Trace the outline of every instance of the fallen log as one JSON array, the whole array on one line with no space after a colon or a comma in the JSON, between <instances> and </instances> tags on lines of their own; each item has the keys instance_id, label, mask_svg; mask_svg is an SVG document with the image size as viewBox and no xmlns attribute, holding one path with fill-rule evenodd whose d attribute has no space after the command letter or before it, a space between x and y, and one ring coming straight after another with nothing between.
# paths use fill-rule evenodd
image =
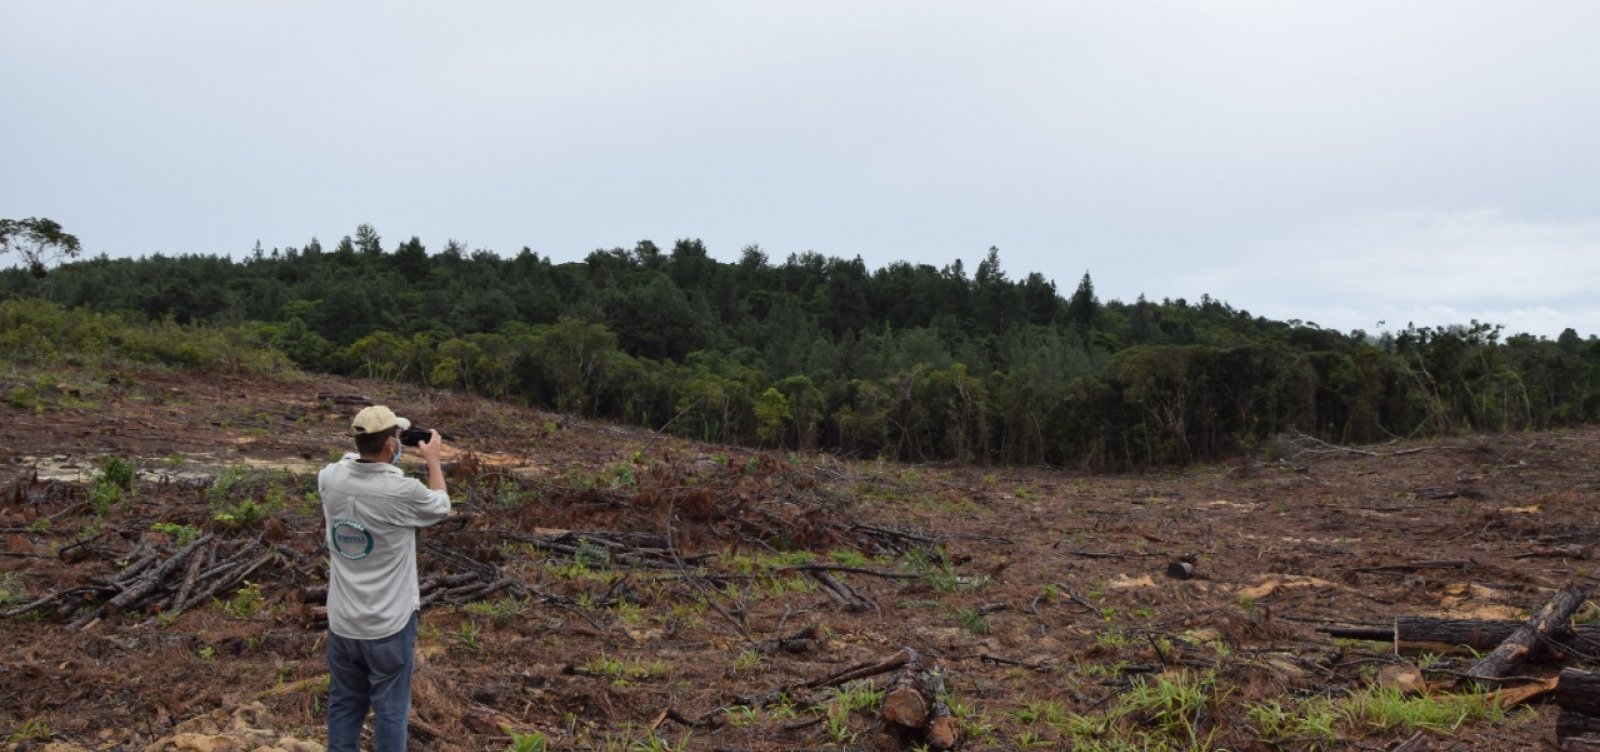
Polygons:
<instances>
[{"instance_id":1,"label":"fallen log","mask_svg":"<svg viewBox=\"0 0 1600 752\"><path fill-rule=\"evenodd\" d=\"M1169 564L1165 572L1168 577L1181 580L1187 580L1195 578L1197 575L1195 566L1193 562L1185 561L1174 561Z\"/></svg>"},{"instance_id":2,"label":"fallen log","mask_svg":"<svg viewBox=\"0 0 1600 752\"><path fill-rule=\"evenodd\" d=\"M798 687L809 689L837 686L847 682L892 671L917 658L915 650L906 647L879 661L861 663L821 678L802 683Z\"/></svg>"},{"instance_id":3,"label":"fallen log","mask_svg":"<svg viewBox=\"0 0 1600 752\"><path fill-rule=\"evenodd\" d=\"M131 583L150 566L160 559L157 552L151 549L148 541L142 543L136 551L129 555L131 563L113 578L112 582L119 587L127 587Z\"/></svg>"},{"instance_id":4,"label":"fallen log","mask_svg":"<svg viewBox=\"0 0 1600 752\"><path fill-rule=\"evenodd\" d=\"M61 591L43 597L7 611L0 614L0 618L13 618L53 604L61 608L65 608L69 615L83 599L92 596L101 596L115 591L108 586L85 586Z\"/></svg>"},{"instance_id":5,"label":"fallen log","mask_svg":"<svg viewBox=\"0 0 1600 752\"><path fill-rule=\"evenodd\" d=\"M1422 561L1398 564L1357 567L1349 567L1347 571L1362 573L1375 573L1390 572L1407 573L1425 570L1441 569L1468 569L1472 563L1465 560L1438 560L1436 561Z\"/></svg>"},{"instance_id":6,"label":"fallen log","mask_svg":"<svg viewBox=\"0 0 1600 752\"><path fill-rule=\"evenodd\" d=\"M931 711L930 690L929 685L931 681L921 664L919 656L912 648L905 648L910 657L889 682L880 709L880 715L885 720L907 728L922 728L927 722Z\"/></svg>"},{"instance_id":7,"label":"fallen log","mask_svg":"<svg viewBox=\"0 0 1600 752\"><path fill-rule=\"evenodd\" d=\"M1559 741L1558 748L1559 752L1600 752L1600 734L1587 734L1589 735L1566 737L1558 737Z\"/></svg>"},{"instance_id":8,"label":"fallen log","mask_svg":"<svg viewBox=\"0 0 1600 752\"><path fill-rule=\"evenodd\" d=\"M933 683L930 688L933 693L933 705L925 731L928 744L932 749L943 751L953 749L960 744L961 736L961 723L953 714L947 703L944 682L943 672L931 672Z\"/></svg>"},{"instance_id":9,"label":"fallen log","mask_svg":"<svg viewBox=\"0 0 1600 752\"><path fill-rule=\"evenodd\" d=\"M316 394L316 401L330 401L337 405L351 406L355 405L368 406L373 404L372 400L364 395L354 394L344 394L322 391Z\"/></svg>"},{"instance_id":10,"label":"fallen log","mask_svg":"<svg viewBox=\"0 0 1600 752\"><path fill-rule=\"evenodd\" d=\"M1414 616L1397 618L1393 626L1318 626L1318 631L1336 638L1381 641L1398 641L1402 643L1436 643L1468 647L1478 651L1488 651L1502 643L1521 626L1522 622L1503 620L1461 620ZM1591 645L1600 646L1600 627L1581 626L1557 628L1548 636L1558 644Z\"/></svg>"},{"instance_id":11,"label":"fallen log","mask_svg":"<svg viewBox=\"0 0 1600 752\"><path fill-rule=\"evenodd\" d=\"M1521 559L1539 557L1589 559L1594 558L1596 551L1596 547L1591 545L1575 544L1571 545L1540 547L1526 553L1514 555L1510 559Z\"/></svg>"},{"instance_id":12,"label":"fallen log","mask_svg":"<svg viewBox=\"0 0 1600 752\"><path fill-rule=\"evenodd\" d=\"M1600 752L1600 672L1568 668L1561 672L1555 693L1555 700L1561 709L1556 726L1558 748L1564 752Z\"/></svg>"},{"instance_id":13,"label":"fallen log","mask_svg":"<svg viewBox=\"0 0 1600 752\"><path fill-rule=\"evenodd\" d=\"M1466 678L1481 685L1497 686L1500 679L1538 650L1543 649L1543 642L1554 631L1567 625L1572 615L1587 598L1588 588L1584 586L1570 585L1563 589L1532 618L1466 672Z\"/></svg>"},{"instance_id":14,"label":"fallen log","mask_svg":"<svg viewBox=\"0 0 1600 752\"><path fill-rule=\"evenodd\" d=\"M803 628L791 635L771 638L757 643L752 648L761 653L769 653L781 650L790 653L804 653L812 648L817 632L817 626L811 625Z\"/></svg>"},{"instance_id":15,"label":"fallen log","mask_svg":"<svg viewBox=\"0 0 1600 752\"><path fill-rule=\"evenodd\" d=\"M912 573L905 573L842 565L811 564L785 566L774 570L775 574L795 571L811 572L815 571L826 572L837 572L868 575L888 579L904 579L909 580L920 579L923 575Z\"/></svg>"},{"instance_id":16,"label":"fallen log","mask_svg":"<svg viewBox=\"0 0 1600 752\"><path fill-rule=\"evenodd\" d=\"M204 559L198 556L193 556L190 560L186 573L178 590L172 599L172 606L177 607L182 605L193 590L201 573Z\"/></svg>"},{"instance_id":17,"label":"fallen log","mask_svg":"<svg viewBox=\"0 0 1600 752\"><path fill-rule=\"evenodd\" d=\"M862 595L849 586L825 571L812 569L806 573L819 582L821 589L843 605L848 612L863 612L877 609L876 603Z\"/></svg>"},{"instance_id":18,"label":"fallen log","mask_svg":"<svg viewBox=\"0 0 1600 752\"><path fill-rule=\"evenodd\" d=\"M202 580L214 578L183 602L175 604L169 613L175 616L207 601L223 590L237 584L254 571L278 556L275 550L269 550L253 560L245 559L254 547L246 546L233 558L223 565L223 569L203 576Z\"/></svg>"},{"instance_id":19,"label":"fallen log","mask_svg":"<svg viewBox=\"0 0 1600 752\"><path fill-rule=\"evenodd\" d=\"M1558 739L1568 737L1590 735L1600 737L1600 718L1580 711L1563 708L1557 718L1556 729Z\"/></svg>"},{"instance_id":20,"label":"fallen log","mask_svg":"<svg viewBox=\"0 0 1600 752\"><path fill-rule=\"evenodd\" d=\"M1559 706L1566 710L1600 718L1600 672L1578 669L1569 667L1561 671L1555 694L1555 700ZM1595 731L1600 732L1600 726L1596 726Z\"/></svg>"},{"instance_id":21,"label":"fallen log","mask_svg":"<svg viewBox=\"0 0 1600 752\"><path fill-rule=\"evenodd\" d=\"M943 674L923 667L918 654L910 648L905 648L908 657L887 686L880 707L880 716L885 722L893 724L935 750L950 750L960 742L960 725L945 703Z\"/></svg>"}]
</instances>

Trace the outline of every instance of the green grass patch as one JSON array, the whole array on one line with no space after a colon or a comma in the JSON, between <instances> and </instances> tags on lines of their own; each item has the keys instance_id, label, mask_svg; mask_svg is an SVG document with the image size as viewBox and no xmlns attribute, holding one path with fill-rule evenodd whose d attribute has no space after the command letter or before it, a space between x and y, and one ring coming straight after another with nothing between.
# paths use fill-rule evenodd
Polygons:
<instances>
[{"instance_id":1,"label":"green grass patch","mask_svg":"<svg viewBox=\"0 0 1600 752\"><path fill-rule=\"evenodd\" d=\"M582 664L584 669L594 674L608 678L614 686L623 687L661 675L669 666L664 660L618 659L602 654Z\"/></svg>"}]
</instances>

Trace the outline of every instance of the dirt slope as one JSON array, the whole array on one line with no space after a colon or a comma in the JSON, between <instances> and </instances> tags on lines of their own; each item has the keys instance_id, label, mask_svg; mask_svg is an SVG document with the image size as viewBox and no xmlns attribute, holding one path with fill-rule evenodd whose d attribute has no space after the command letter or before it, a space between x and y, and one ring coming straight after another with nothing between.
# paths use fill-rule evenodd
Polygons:
<instances>
[{"instance_id":1,"label":"dirt slope","mask_svg":"<svg viewBox=\"0 0 1600 752\"><path fill-rule=\"evenodd\" d=\"M1462 724L1392 719L1350 699L1420 670L1429 695L1405 707L1454 706L1454 680L1474 659L1437 646L1397 652L1388 644L1334 640L1317 629L1328 624L1387 624L1400 615L1517 620L1569 583L1593 584L1600 430L1466 437L1347 450L1289 442L1233 466L1110 478L1039 469L909 466L708 446L467 397L381 383L318 377L282 383L153 371L64 371L6 376L7 463L0 472L0 612L66 593L46 606L0 621L0 738L16 749L314 749L321 736L323 681L318 590L326 581L313 471L343 451L351 406L334 398L364 396L456 436L447 460L461 518L424 533L423 574L435 593L424 611L412 737L421 750L507 749L516 734L540 733L556 749L898 749L917 742L881 732L874 696L888 676L756 704L756 697L911 647L940 671L969 749L1380 749L1421 729L1437 749L1522 750L1553 743L1554 708L1534 702ZM160 563L206 532L196 583L233 558L260 562L238 581L173 617L169 600L98 613L120 572L144 558ZM97 516L94 483L107 456L134 459L139 480ZM1300 720L1331 712L1328 735L1272 720L1272 707ZM1545 656L1520 673L1537 680L1585 658ZM884 575L797 568L808 563L855 567ZM1168 577L1175 562L1190 563L1197 578ZM810 638L777 643L809 626Z\"/></svg>"}]
</instances>

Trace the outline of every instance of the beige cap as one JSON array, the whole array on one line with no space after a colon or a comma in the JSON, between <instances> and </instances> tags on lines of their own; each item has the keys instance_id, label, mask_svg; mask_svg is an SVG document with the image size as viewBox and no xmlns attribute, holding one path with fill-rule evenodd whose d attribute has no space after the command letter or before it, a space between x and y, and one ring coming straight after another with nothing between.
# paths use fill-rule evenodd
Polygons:
<instances>
[{"instance_id":1,"label":"beige cap","mask_svg":"<svg viewBox=\"0 0 1600 752\"><path fill-rule=\"evenodd\" d=\"M369 434L382 432L392 428L398 427L403 430L411 426L410 420L398 416L387 406L375 405L364 408L358 412L352 423L352 427L355 434Z\"/></svg>"}]
</instances>

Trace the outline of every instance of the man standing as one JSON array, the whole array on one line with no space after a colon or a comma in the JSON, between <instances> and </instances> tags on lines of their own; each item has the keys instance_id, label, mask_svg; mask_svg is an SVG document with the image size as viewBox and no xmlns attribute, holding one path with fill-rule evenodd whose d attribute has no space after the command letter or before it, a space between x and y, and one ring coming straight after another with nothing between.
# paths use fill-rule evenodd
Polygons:
<instances>
[{"instance_id":1,"label":"man standing","mask_svg":"<svg viewBox=\"0 0 1600 752\"><path fill-rule=\"evenodd\" d=\"M434 524L451 511L440 461L442 442L437 430L416 447L427 465L428 485L408 477L395 465L402 453L401 433L411 425L386 406L370 406L357 413L352 424L357 452L325 467L317 476L330 552L329 567L327 658L331 675L328 706L328 752L358 752L361 728L370 708L375 714L373 734L377 752L401 752L405 749L420 599L415 548L415 529Z\"/></svg>"}]
</instances>

